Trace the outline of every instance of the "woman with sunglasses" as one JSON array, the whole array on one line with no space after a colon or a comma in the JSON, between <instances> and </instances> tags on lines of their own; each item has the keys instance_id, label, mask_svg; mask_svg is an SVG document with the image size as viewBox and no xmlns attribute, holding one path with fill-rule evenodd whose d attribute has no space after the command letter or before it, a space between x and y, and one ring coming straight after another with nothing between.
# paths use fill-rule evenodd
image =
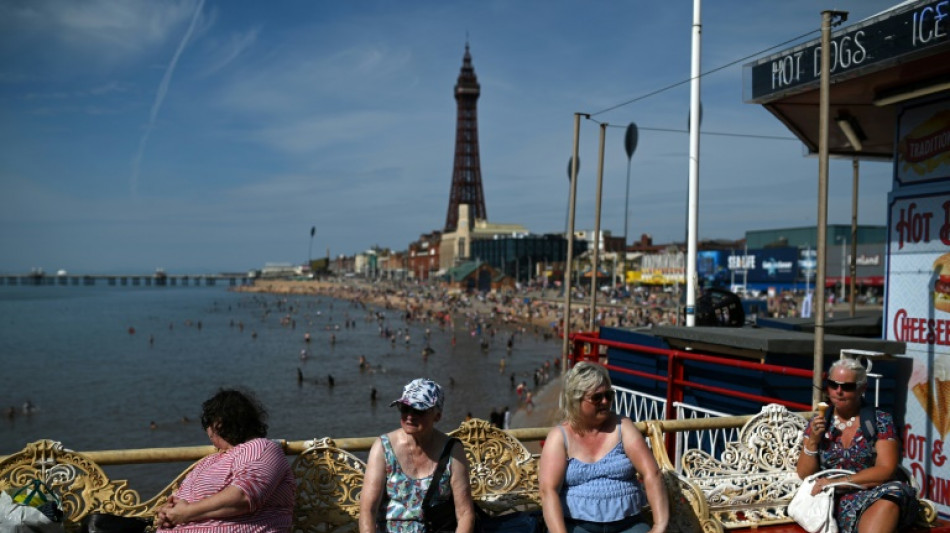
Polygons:
<instances>
[{"instance_id":1,"label":"woman with sunglasses","mask_svg":"<svg viewBox=\"0 0 950 533\"><path fill-rule=\"evenodd\" d=\"M539 481L544 519L550 533L656 533L666 531L669 515L667 496L659 468L644 438L630 419L618 416L612 410L613 393L609 376L605 368L599 364L579 362L565 374L560 401L563 421L549 432L540 459ZM652 513L652 528L642 514L647 499ZM638 472L642 478L642 486L637 477Z\"/></svg>"},{"instance_id":2,"label":"woman with sunglasses","mask_svg":"<svg viewBox=\"0 0 950 533\"><path fill-rule=\"evenodd\" d=\"M840 359L831 365L825 387L832 411L830 417L819 414L812 418L804 432L803 445L797 464L797 473L802 479L821 470L834 468L850 470L855 473L845 477L847 481L862 486L864 490L842 487L836 489L835 517L841 533L890 532L901 531L912 525L916 517L918 506L915 491L910 484L898 480L899 449L898 436L891 414L874 409L876 436L871 439L861 428L866 421L861 420L862 397L867 385L867 371L859 361L852 359ZM813 495L831 482L825 477L816 482Z\"/></svg>"},{"instance_id":3,"label":"woman with sunglasses","mask_svg":"<svg viewBox=\"0 0 950 533\"><path fill-rule=\"evenodd\" d=\"M401 427L376 439L370 450L360 499L359 533L393 532L398 533L424 533L422 502L431 483L437 483L438 489L435 500L453 499L457 523L456 533L472 533L474 529L474 511L469 480L469 470L463 447L457 442L451 449L451 457L442 475L437 480L433 478L440 457L449 440L448 436L434 427L442 415L444 396L441 386L431 380L420 378L407 383L401 397L389 405L399 407Z\"/></svg>"}]
</instances>

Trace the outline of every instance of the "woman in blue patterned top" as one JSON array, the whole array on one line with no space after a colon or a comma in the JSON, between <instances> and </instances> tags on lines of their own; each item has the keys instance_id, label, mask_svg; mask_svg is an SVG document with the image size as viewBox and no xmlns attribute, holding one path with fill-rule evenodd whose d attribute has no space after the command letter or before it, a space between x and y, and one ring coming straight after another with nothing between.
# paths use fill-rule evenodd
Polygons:
<instances>
[{"instance_id":1,"label":"woman in blue patterned top","mask_svg":"<svg viewBox=\"0 0 950 533\"><path fill-rule=\"evenodd\" d=\"M412 381L405 386L402 396L390 404L398 407L400 412L400 428L381 436L373 445L370 451L360 499L359 533L424 533L422 502L431 483L438 483L437 500L454 499L457 524L456 533L474 533L474 511L469 480L469 471L463 448L459 443L451 448L451 459L439 480L432 480L441 453L449 440L448 436L433 426L441 418L444 401L442 387L430 380L421 378Z\"/></svg>"},{"instance_id":2,"label":"woman in blue patterned top","mask_svg":"<svg viewBox=\"0 0 950 533\"><path fill-rule=\"evenodd\" d=\"M916 518L918 507L915 491L911 485L898 479L899 449L898 436L891 414L875 409L876 436L870 440L861 428L864 423L861 419L861 399L867 385L867 371L858 360L841 358L830 366L826 389L833 411L830 424L825 416L817 415L810 421L804 432L803 444L796 471L802 479L821 470L836 468L850 470L856 473L847 476L847 481L863 486L864 490L836 487L835 517L841 533L866 532L890 532L901 531L911 526ZM821 478L816 483L813 495L830 482L827 478Z\"/></svg>"},{"instance_id":3,"label":"woman in blue patterned top","mask_svg":"<svg viewBox=\"0 0 950 533\"><path fill-rule=\"evenodd\" d=\"M565 420L549 432L541 454L539 479L544 519L550 533L657 533L666 531L669 518L667 495L658 466L644 438L630 419L618 416L612 410L613 392L607 370L599 364L580 362L565 374L560 404ZM644 495L650 504L653 526L649 525L643 515ZM643 479L642 486L637 477L638 472Z\"/></svg>"}]
</instances>

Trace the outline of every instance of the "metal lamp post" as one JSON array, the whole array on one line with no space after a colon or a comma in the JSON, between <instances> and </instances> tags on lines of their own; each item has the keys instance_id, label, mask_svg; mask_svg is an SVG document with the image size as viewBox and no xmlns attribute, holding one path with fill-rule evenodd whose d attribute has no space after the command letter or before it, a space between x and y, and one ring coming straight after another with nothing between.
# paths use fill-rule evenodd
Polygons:
<instances>
[{"instance_id":1,"label":"metal lamp post","mask_svg":"<svg viewBox=\"0 0 950 533\"><path fill-rule=\"evenodd\" d=\"M572 174L574 166L575 157L571 157L568 162L567 169L567 177L569 185L569 190L568 201L565 220L565 235L569 231L571 204L570 205L571 200ZM580 166L580 159L578 155L576 158L576 172L579 172Z\"/></svg>"},{"instance_id":2,"label":"metal lamp post","mask_svg":"<svg viewBox=\"0 0 950 533\"><path fill-rule=\"evenodd\" d=\"M571 281L573 254L573 246L574 218L579 160L578 156L581 113L574 113L574 131L573 154L570 160L569 169L570 182L571 182L568 205L567 250L563 284L564 290L564 300L562 350L562 372L567 372L568 366L571 308Z\"/></svg>"},{"instance_id":3,"label":"metal lamp post","mask_svg":"<svg viewBox=\"0 0 950 533\"><path fill-rule=\"evenodd\" d=\"M315 233L315 226L312 226L310 232L310 242L308 252L308 267L312 265L312 250L313 240Z\"/></svg>"},{"instance_id":4,"label":"metal lamp post","mask_svg":"<svg viewBox=\"0 0 950 533\"><path fill-rule=\"evenodd\" d=\"M841 286L839 302L844 302L846 297L845 288L845 280L846 272L845 268L846 264L846 251L845 247L848 240L842 236L838 236L838 238L841 242Z\"/></svg>"},{"instance_id":5,"label":"metal lamp post","mask_svg":"<svg viewBox=\"0 0 950 533\"><path fill-rule=\"evenodd\" d=\"M631 161L638 143L638 129L635 123L631 122L627 128L624 141L625 150L628 160L626 182L626 189L624 219L624 236L623 259L622 264L624 280L624 285L626 288L626 251L628 244L628 219L629 209L630 179Z\"/></svg>"}]
</instances>

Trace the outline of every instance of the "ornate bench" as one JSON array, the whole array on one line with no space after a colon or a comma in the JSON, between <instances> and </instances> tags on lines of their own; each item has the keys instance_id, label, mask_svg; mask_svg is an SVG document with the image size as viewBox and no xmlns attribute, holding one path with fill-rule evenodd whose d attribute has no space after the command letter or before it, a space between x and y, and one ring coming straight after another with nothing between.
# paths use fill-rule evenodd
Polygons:
<instances>
[{"instance_id":1,"label":"ornate bench","mask_svg":"<svg viewBox=\"0 0 950 533\"><path fill-rule=\"evenodd\" d=\"M671 478L675 474L681 483L699 490L703 495L703 504L689 509L674 509L673 513L689 513L708 531L734 530L754 527L763 531L802 531L788 516L786 510L800 482L795 469L807 420L798 414L787 411L784 406L773 404L763 407L761 412L747 421L740 430L736 441L726 443L718 457L699 449L686 450L681 459L683 475L677 474L664 445L662 421L648 422L652 449L659 464ZM928 500L920 499L921 507L918 525L926 530L938 524L935 505ZM678 531L698 531L698 529L674 529ZM714 522L716 526L707 525L709 521Z\"/></svg>"},{"instance_id":2,"label":"ornate bench","mask_svg":"<svg viewBox=\"0 0 950 533\"><path fill-rule=\"evenodd\" d=\"M27 445L24 449L0 461L0 490L24 486L34 479L42 480L62 497L67 529L73 529L91 512L103 512L126 516L152 517L194 465L190 466L154 497L144 501L136 491L129 488L126 480L110 480L100 466L86 456L68 449L58 442L42 440ZM307 448L295 458L291 466L298 483L293 532L345 533L358 531L359 498L365 469L365 463L353 454L338 447L332 439L326 438L308 442ZM508 433L493 427L484 420L472 419L450 433L463 442L470 465L473 496L488 514L499 514L513 510L540 509L538 486L538 461L523 444Z\"/></svg>"},{"instance_id":3,"label":"ornate bench","mask_svg":"<svg viewBox=\"0 0 950 533\"><path fill-rule=\"evenodd\" d=\"M293 462L293 472L298 481L293 532L346 533L358 531L359 500L366 464L354 455L337 447L333 440L325 438L316 441ZM500 514L513 510L532 510L540 508L538 485L538 461L522 443L505 432L480 419L471 419L449 434L460 439L464 446L471 467L470 478L473 496L481 508L490 514Z\"/></svg>"}]
</instances>

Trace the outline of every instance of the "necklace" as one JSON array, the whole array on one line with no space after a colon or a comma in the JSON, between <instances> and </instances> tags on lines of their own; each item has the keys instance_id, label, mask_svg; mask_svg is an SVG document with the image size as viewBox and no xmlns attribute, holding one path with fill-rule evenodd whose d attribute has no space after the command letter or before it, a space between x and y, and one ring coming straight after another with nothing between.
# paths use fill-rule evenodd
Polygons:
<instances>
[{"instance_id":1,"label":"necklace","mask_svg":"<svg viewBox=\"0 0 950 533\"><path fill-rule=\"evenodd\" d=\"M834 416L834 425L838 430L843 432L847 428L853 427L855 420L856 416L852 416L846 421L840 417L836 413Z\"/></svg>"}]
</instances>

